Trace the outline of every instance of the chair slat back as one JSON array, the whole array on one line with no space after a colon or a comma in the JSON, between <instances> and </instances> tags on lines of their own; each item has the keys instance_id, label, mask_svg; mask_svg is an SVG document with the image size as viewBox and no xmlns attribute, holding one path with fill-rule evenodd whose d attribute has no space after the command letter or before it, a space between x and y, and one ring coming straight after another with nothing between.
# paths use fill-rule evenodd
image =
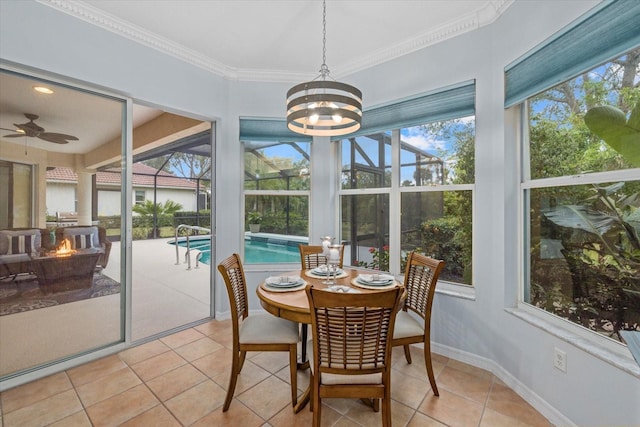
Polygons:
<instances>
[{"instance_id":1,"label":"chair slat back","mask_svg":"<svg viewBox=\"0 0 640 427\"><path fill-rule=\"evenodd\" d=\"M323 254L323 250L322 246L318 245L304 245L300 244L299 247L301 263L302 270L312 269L317 267L321 265L326 265L327 261L326 257ZM340 251L340 260L339 267L342 269L343 265L344 245L342 245Z\"/></svg>"},{"instance_id":2,"label":"chair slat back","mask_svg":"<svg viewBox=\"0 0 640 427\"><path fill-rule=\"evenodd\" d=\"M219 264L218 269L224 279L230 301L232 317L234 322L234 328L235 328L239 318L245 319L248 315L248 304L246 282L243 267L239 255L234 253Z\"/></svg>"},{"instance_id":3,"label":"chair slat back","mask_svg":"<svg viewBox=\"0 0 640 427\"><path fill-rule=\"evenodd\" d=\"M425 319L430 318L430 314L438 278L441 271L445 264L444 261L434 259L412 251L409 256L405 272L405 279L404 283L407 294L403 309L411 309Z\"/></svg>"},{"instance_id":4,"label":"chair slat back","mask_svg":"<svg viewBox=\"0 0 640 427\"><path fill-rule=\"evenodd\" d=\"M383 372L387 369L390 362L390 341L401 292L399 288L374 293L360 294L344 294L308 287L306 289L311 310L314 352L314 372L321 372L350 375Z\"/></svg>"}]
</instances>

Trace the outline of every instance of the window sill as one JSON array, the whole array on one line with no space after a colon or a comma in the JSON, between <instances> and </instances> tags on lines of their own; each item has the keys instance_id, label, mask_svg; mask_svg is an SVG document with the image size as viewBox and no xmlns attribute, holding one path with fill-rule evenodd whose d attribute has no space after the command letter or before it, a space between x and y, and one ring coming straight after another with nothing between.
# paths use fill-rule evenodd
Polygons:
<instances>
[{"instance_id":1,"label":"window sill","mask_svg":"<svg viewBox=\"0 0 640 427\"><path fill-rule=\"evenodd\" d=\"M447 296L464 299L475 301L476 299L476 289L472 286L455 284L450 282L445 282L439 281L435 290L436 294L446 295Z\"/></svg>"},{"instance_id":2,"label":"window sill","mask_svg":"<svg viewBox=\"0 0 640 427\"><path fill-rule=\"evenodd\" d=\"M608 347L581 336L553 322L548 321L535 314L520 308L513 309L507 308L507 312L532 325L537 327L603 361L610 364L623 371L640 379L640 366L635 362L628 349L621 346L621 352L618 352ZM626 350L628 355L621 353Z\"/></svg>"}]
</instances>

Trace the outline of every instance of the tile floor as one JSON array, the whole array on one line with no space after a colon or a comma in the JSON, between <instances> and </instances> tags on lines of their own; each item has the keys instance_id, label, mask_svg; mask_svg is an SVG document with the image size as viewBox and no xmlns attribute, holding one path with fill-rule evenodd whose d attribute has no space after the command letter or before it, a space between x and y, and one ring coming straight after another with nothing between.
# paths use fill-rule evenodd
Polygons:
<instances>
[{"instance_id":1,"label":"tile floor","mask_svg":"<svg viewBox=\"0 0 640 427\"><path fill-rule=\"evenodd\" d=\"M250 427L311 426L312 415L307 407L296 415L291 409L287 353L249 353L236 387L235 397L228 412L222 412L231 361L231 322L215 320L90 363L0 393L1 415L0 426L214 426L223 425ZM394 349L392 380L392 417L394 426L550 426L549 422L532 407L489 372L436 355L432 358L441 397L433 396L427 379L421 347L412 347L413 364L407 365L401 348ZM323 426L381 426L381 415L357 400L327 399L323 401L322 422ZM299 372L298 385L301 394L308 384L308 371Z\"/></svg>"}]
</instances>

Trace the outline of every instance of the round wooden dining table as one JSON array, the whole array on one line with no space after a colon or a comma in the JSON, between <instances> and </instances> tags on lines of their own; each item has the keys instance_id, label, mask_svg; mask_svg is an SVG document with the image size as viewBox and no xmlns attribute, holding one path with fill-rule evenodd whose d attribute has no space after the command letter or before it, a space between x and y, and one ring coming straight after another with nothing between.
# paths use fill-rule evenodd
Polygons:
<instances>
[{"instance_id":1,"label":"round wooden dining table","mask_svg":"<svg viewBox=\"0 0 640 427\"><path fill-rule=\"evenodd\" d=\"M305 289L306 285L295 290L281 291L270 291L264 281L257 287L256 292L262 307L272 315L303 324L302 331L302 356L297 368L302 369L308 368L308 362L306 356L307 325L311 323L311 316L309 304ZM359 274L377 274L382 272L350 268L342 268L343 273L335 279L335 285L325 284L328 278L315 275L309 270L300 270L283 273L277 276L299 277L315 288L325 289L332 287L338 292L345 291L349 293L370 293L388 289L393 286L364 288L353 283ZM309 387L302 396L294 409L297 414L309 401L310 390ZM394 278L394 285L401 286L403 285Z\"/></svg>"}]
</instances>

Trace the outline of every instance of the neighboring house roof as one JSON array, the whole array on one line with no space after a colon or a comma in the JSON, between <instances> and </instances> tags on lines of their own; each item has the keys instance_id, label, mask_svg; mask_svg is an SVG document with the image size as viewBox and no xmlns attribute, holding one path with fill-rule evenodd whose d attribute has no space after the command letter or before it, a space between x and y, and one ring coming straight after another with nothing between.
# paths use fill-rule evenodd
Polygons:
<instances>
[{"instance_id":1,"label":"neighboring house roof","mask_svg":"<svg viewBox=\"0 0 640 427\"><path fill-rule=\"evenodd\" d=\"M157 187L174 188L197 189L196 183L184 178L180 178L170 173L163 171L159 171L152 167L139 163L134 163L132 168L133 174L132 182L134 186L143 186L154 187L154 175L157 175ZM46 171L46 180L48 181L77 183L77 173L70 168L62 167L57 167L54 169ZM99 185L120 185L121 181L121 177L120 170L115 168L108 171L100 171L96 173L96 183Z\"/></svg>"}]
</instances>

